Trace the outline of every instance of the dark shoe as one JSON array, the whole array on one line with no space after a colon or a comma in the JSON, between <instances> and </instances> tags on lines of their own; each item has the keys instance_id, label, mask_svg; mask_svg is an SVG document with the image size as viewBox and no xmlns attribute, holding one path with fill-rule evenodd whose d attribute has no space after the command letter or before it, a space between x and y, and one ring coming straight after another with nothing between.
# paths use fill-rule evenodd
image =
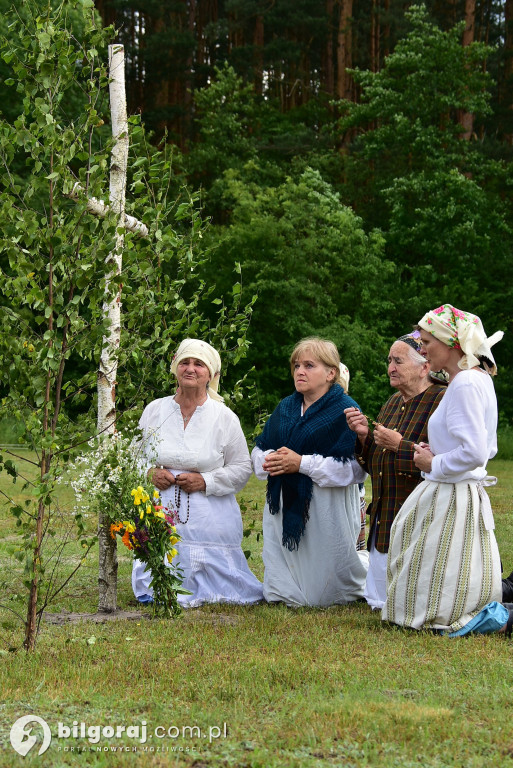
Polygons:
<instances>
[{"instance_id":1,"label":"dark shoe","mask_svg":"<svg viewBox=\"0 0 513 768\"><path fill-rule=\"evenodd\" d=\"M513 607L508 609L509 611L509 615L505 631L506 637L510 638L512 637L513 627Z\"/></svg>"},{"instance_id":2,"label":"dark shoe","mask_svg":"<svg viewBox=\"0 0 513 768\"><path fill-rule=\"evenodd\" d=\"M502 580L502 602L513 602L513 571L508 577Z\"/></svg>"}]
</instances>

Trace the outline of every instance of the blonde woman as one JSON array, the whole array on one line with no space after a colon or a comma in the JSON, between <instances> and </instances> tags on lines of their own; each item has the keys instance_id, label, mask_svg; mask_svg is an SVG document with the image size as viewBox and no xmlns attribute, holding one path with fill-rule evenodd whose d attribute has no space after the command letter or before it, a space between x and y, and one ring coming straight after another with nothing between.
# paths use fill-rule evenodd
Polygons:
<instances>
[{"instance_id":1,"label":"blonde woman","mask_svg":"<svg viewBox=\"0 0 513 768\"><path fill-rule=\"evenodd\" d=\"M337 349L331 341L311 337L297 344L289 359L296 392L280 403L269 419L251 455L256 476L267 481L267 498L263 520L264 598L269 602L283 602L291 607L343 604L359 599L363 596L367 567L367 552L357 552L356 543L361 527L359 483L364 481L366 474L354 459L355 436L347 426L343 408L357 406L340 385L340 361Z\"/></svg>"}]
</instances>

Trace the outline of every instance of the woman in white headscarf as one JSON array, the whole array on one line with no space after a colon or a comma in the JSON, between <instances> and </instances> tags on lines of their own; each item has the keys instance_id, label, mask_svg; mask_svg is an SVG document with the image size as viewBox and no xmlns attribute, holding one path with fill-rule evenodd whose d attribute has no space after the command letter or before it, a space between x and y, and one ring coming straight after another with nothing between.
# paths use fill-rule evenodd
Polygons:
<instances>
[{"instance_id":1,"label":"woman in white headscarf","mask_svg":"<svg viewBox=\"0 0 513 768\"><path fill-rule=\"evenodd\" d=\"M429 628L454 636L474 632L511 631L513 612L499 602L502 598L501 565L495 536L493 515L485 486L496 483L496 478L487 477L486 464L496 453L497 403L492 380L497 370L490 347L502 338L502 331L487 339L479 317L446 304L427 313L419 322L423 349L433 370L445 370L450 378L447 392L428 421L428 444L416 444L414 460L424 479L404 502L392 525L388 557L387 598L381 615L384 620L415 629Z\"/></svg>"},{"instance_id":2,"label":"woman in white headscarf","mask_svg":"<svg viewBox=\"0 0 513 768\"><path fill-rule=\"evenodd\" d=\"M218 352L206 342L195 339L184 339L172 359L171 372L177 377L178 387L176 394L153 401L145 408L139 424L143 437L143 449L148 462L147 476L160 492L163 506L173 511L181 541L175 546L178 550L176 562L184 574L183 587L193 594L178 596L181 606L195 607L203 603L226 602L242 604L253 603L262 599L262 586L250 570L241 547L243 529L241 515L235 496L247 483L252 471L247 445L238 418L225 404L218 392L221 362ZM141 603L152 600L151 571L145 571L145 564L136 560L133 567L132 584L135 596Z\"/></svg>"}]
</instances>

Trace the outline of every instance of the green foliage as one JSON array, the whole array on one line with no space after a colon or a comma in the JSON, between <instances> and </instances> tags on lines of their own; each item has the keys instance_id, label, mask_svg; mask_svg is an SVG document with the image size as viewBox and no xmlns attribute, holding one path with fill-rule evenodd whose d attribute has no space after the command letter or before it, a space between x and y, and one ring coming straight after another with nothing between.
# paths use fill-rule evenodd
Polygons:
<instances>
[{"instance_id":1,"label":"green foliage","mask_svg":"<svg viewBox=\"0 0 513 768\"><path fill-rule=\"evenodd\" d=\"M358 372L367 369L383 371L381 363L387 351L386 336L390 306L387 299L386 285L393 273L393 266L383 259L383 241L378 232L366 235L361 222L314 170L308 168L297 179L289 178L276 187L261 187L256 184L249 185L235 172L226 173L227 193L234 202L232 224L222 232L222 240L211 266L221 284L223 263L230 264L235 257L241 260L244 280L243 297L258 296L248 337L252 343L247 357L255 369L253 376L258 388L261 408L265 411L273 408L279 399L290 392L291 383L288 359L293 345L304 336L316 334L330 338L336 343L353 376L361 378ZM365 383L361 380L357 396L365 398L370 407L376 407L376 378L370 375ZM379 321L379 330L372 326Z\"/></svg>"},{"instance_id":2,"label":"green foliage","mask_svg":"<svg viewBox=\"0 0 513 768\"><path fill-rule=\"evenodd\" d=\"M497 435L498 451L498 459L511 461L513 458L513 424L509 423L503 423L499 422L499 427Z\"/></svg>"},{"instance_id":3,"label":"green foliage","mask_svg":"<svg viewBox=\"0 0 513 768\"><path fill-rule=\"evenodd\" d=\"M361 104L346 102L340 106L347 112L339 124L342 132L357 132L347 167L351 196L368 221L378 226L386 226L389 209L382 194L398 178L408 177L416 173L450 172L454 166L469 173L479 156L473 144L463 140L459 119L462 112L470 112L477 118L489 114L489 77L482 65L491 49L479 43L461 47L461 24L444 33L429 19L424 4L412 5L407 15L412 29L398 44L379 72L354 70L353 77L362 90Z\"/></svg>"},{"instance_id":4,"label":"green foliage","mask_svg":"<svg viewBox=\"0 0 513 768\"><path fill-rule=\"evenodd\" d=\"M257 97L253 86L246 83L227 63L222 67L215 67L215 76L207 87L197 90L195 94L195 117L197 133L184 162L192 187L202 186L205 209L216 223L228 223L234 203L224 173L238 171L239 179L262 186L273 186L283 182L290 169L291 162L307 165L310 155L317 156L332 139L326 132L320 133L319 126L327 120L328 110L322 99L310 101L287 112L282 112L277 102L270 97L263 99Z\"/></svg>"},{"instance_id":5,"label":"green foliage","mask_svg":"<svg viewBox=\"0 0 513 768\"><path fill-rule=\"evenodd\" d=\"M511 304L513 229L511 225L511 172L508 164L489 157L485 144L474 137L465 141L460 120L463 113L470 112L476 121L490 114L490 79L483 64L491 49L479 43L461 47L461 24L444 33L429 19L424 4L413 5L407 15L412 28L387 59L381 72L353 72L362 90L362 104L344 104L348 114L341 121L341 131L357 131L346 165L348 183L342 195L363 217L367 226L380 226L386 241L386 256L397 266L396 279L389 296L396 308L394 322L396 335L412 326L427 309L448 302L480 315L488 332L511 328ZM513 403L506 384L513 347L509 333L497 350L497 358L504 375L497 380L501 406L511 413Z\"/></svg>"},{"instance_id":6,"label":"green foliage","mask_svg":"<svg viewBox=\"0 0 513 768\"><path fill-rule=\"evenodd\" d=\"M119 411L125 428L133 427L140 415L143 404L170 391L169 365L173 351L183 337L204 337L220 351L223 367L223 375L243 357L247 346L246 335L252 312L251 302L243 306L239 278L233 277L227 292L220 299L214 284L207 284L201 274L202 265L209 255L208 226L201 214L198 194L190 192L180 175L180 156L172 146L164 143L158 150L149 142L143 127L136 118L131 118L131 131L128 212L141 219L149 228L149 237L141 239L131 234L126 236L121 278L124 328L119 353ZM204 312L205 305L213 310L208 314Z\"/></svg>"}]
</instances>

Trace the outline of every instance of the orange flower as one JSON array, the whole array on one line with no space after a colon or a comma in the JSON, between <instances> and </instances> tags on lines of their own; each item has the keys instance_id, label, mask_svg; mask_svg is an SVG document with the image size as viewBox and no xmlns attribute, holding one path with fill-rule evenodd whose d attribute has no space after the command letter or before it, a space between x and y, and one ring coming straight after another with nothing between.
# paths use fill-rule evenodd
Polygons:
<instances>
[{"instance_id":1,"label":"orange flower","mask_svg":"<svg viewBox=\"0 0 513 768\"><path fill-rule=\"evenodd\" d=\"M115 534L123 528L123 523L120 522L115 524L111 524L110 529L110 534L113 539L117 538L116 537Z\"/></svg>"},{"instance_id":2,"label":"orange flower","mask_svg":"<svg viewBox=\"0 0 513 768\"><path fill-rule=\"evenodd\" d=\"M128 530L125 530L125 531L122 537L122 541L125 546L132 551L133 547L130 541L130 534Z\"/></svg>"}]
</instances>

